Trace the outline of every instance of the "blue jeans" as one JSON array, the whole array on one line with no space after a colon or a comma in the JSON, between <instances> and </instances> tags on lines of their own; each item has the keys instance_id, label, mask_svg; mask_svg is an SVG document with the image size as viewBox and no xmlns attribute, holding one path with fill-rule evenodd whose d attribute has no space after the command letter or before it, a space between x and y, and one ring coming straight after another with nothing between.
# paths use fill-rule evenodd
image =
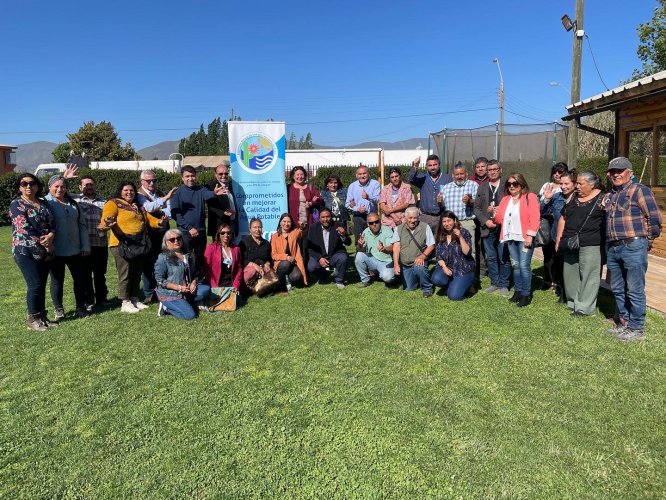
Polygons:
<instances>
[{"instance_id":1,"label":"blue jeans","mask_svg":"<svg viewBox=\"0 0 666 500\"><path fill-rule=\"evenodd\" d=\"M534 249L533 246L526 248L523 241L519 241L510 240L503 244L508 247L511 263L513 269L514 285L515 292L521 295L529 296L531 293L531 281L532 277L531 264L531 260Z\"/></svg>"},{"instance_id":2,"label":"blue jeans","mask_svg":"<svg viewBox=\"0 0 666 500\"><path fill-rule=\"evenodd\" d=\"M194 306L187 300L182 298L174 300L160 301L167 312L177 318L185 320L193 320L196 316L196 311L193 309L206 299L210 292L210 288L208 285L198 284L193 298Z\"/></svg>"},{"instance_id":3,"label":"blue jeans","mask_svg":"<svg viewBox=\"0 0 666 500\"><path fill-rule=\"evenodd\" d=\"M27 288L26 298L28 314L32 315L40 313L45 310L45 299L46 287L50 265L42 260L35 260L29 255L24 255L17 252L14 255L14 260L19 268L26 282Z\"/></svg>"},{"instance_id":4,"label":"blue jeans","mask_svg":"<svg viewBox=\"0 0 666 500\"><path fill-rule=\"evenodd\" d=\"M388 283L394 279L394 267L392 262L383 262L372 256L364 252L359 251L356 255L355 260L355 266L362 282L367 283L370 281L369 271L373 271L378 273L379 277L383 282Z\"/></svg>"},{"instance_id":5,"label":"blue jeans","mask_svg":"<svg viewBox=\"0 0 666 500\"><path fill-rule=\"evenodd\" d=\"M347 252L339 251L328 258L329 264L329 268L335 268L335 282L341 284L344 282L344 276L347 264L348 257ZM327 272L312 255L310 256L307 268L309 274L314 275L316 274L319 281L325 281L327 278Z\"/></svg>"},{"instance_id":6,"label":"blue jeans","mask_svg":"<svg viewBox=\"0 0 666 500\"><path fill-rule=\"evenodd\" d=\"M499 231L495 230L490 232L488 236L482 239L486 255L488 274L492 285L501 288L509 288L509 283L510 269L507 246L499 241Z\"/></svg>"},{"instance_id":7,"label":"blue jeans","mask_svg":"<svg viewBox=\"0 0 666 500\"><path fill-rule=\"evenodd\" d=\"M421 266L414 266L416 265L408 266L401 263L401 272L403 279L403 286L404 290L409 291L415 290L419 285L424 292L432 292L433 286L427 265Z\"/></svg>"},{"instance_id":8,"label":"blue jeans","mask_svg":"<svg viewBox=\"0 0 666 500\"><path fill-rule=\"evenodd\" d=\"M444 287L448 285L447 295L450 300L455 301L462 300L464 296L475 281L475 273L473 272L458 276L447 276L439 265L437 265L432 274L432 282L434 286Z\"/></svg>"},{"instance_id":9,"label":"blue jeans","mask_svg":"<svg viewBox=\"0 0 666 500\"><path fill-rule=\"evenodd\" d=\"M644 328L646 312L645 275L647 271L648 261L647 255L648 251L648 239L638 239L625 244L607 247L607 268L610 273L610 282L620 319L626 321L628 327L640 330Z\"/></svg>"}]
</instances>

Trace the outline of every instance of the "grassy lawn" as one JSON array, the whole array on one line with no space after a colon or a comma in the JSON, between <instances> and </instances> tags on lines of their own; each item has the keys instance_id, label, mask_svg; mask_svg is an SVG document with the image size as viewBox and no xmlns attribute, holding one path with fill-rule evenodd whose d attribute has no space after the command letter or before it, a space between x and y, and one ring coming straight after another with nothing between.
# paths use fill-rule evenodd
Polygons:
<instances>
[{"instance_id":1,"label":"grassy lawn","mask_svg":"<svg viewBox=\"0 0 666 500\"><path fill-rule=\"evenodd\" d=\"M70 320L46 334L25 329L25 284L9 253L10 230L3 227L0 231L0 483L0 497L232 497L282 496L299 497L664 497L666 493L666 320L652 314L648 317L648 342L622 345L605 334L604 318L572 318L548 292L536 292L533 304L520 310L499 297L480 294L457 304L437 295L432 300L378 284L366 289L317 286L285 295L252 300L237 312L222 316L205 315L190 323L155 316L156 307L130 317L112 309L82 320ZM108 280L115 291L115 269L111 265ZM71 290L66 292L66 309L73 310ZM610 301L605 295L601 306L608 309Z\"/></svg>"}]
</instances>

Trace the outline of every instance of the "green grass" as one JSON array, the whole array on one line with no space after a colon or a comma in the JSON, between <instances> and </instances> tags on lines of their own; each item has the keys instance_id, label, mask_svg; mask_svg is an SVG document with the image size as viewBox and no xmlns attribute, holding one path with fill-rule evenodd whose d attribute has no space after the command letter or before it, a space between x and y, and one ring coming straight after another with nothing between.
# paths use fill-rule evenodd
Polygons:
<instances>
[{"instance_id":1,"label":"green grass","mask_svg":"<svg viewBox=\"0 0 666 500\"><path fill-rule=\"evenodd\" d=\"M56 331L38 333L25 330L24 282L8 253L9 229L0 229L0 276L0 497L276 497L664 497L666 493L666 319L650 314L647 343L622 345L606 334L602 318L571 318L550 292L536 292L532 306L522 309L482 293L457 304L437 295L433 299L376 284L366 290L317 286L285 296L251 299L246 307L225 316L206 315L190 323L155 316L155 308L129 317L114 309L82 320L65 321ZM109 275L113 290L116 275L111 265Z\"/></svg>"}]
</instances>

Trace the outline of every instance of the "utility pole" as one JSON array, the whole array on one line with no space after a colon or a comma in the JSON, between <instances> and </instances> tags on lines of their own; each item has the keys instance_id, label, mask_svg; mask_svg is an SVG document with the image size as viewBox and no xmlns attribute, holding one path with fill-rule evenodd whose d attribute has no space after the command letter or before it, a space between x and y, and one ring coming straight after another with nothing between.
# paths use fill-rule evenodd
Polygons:
<instances>
[{"instance_id":1,"label":"utility pole","mask_svg":"<svg viewBox=\"0 0 666 500\"><path fill-rule=\"evenodd\" d=\"M504 83L499 60L498 58L494 58L493 61L497 66L500 80L499 95L500 116L499 119L499 139L498 144L496 147L496 159L501 160L502 152L502 148L504 132L504 102L505 98L504 89Z\"/></svg>"},{"instance_id":2,"label":"utility pole","mask_svg":"<svg viewBox=\"0 0 666 500\"><path fill-rule=\"evenodd\" d=\"M584 26L583 22L584 16L584 0L576 0L575 25L573 45L572 70L571 91L571 105L580 101L581 74L582 48L584 33ZM578 141L578 128L574 119L569 124L568 153L568 166L570 170L576 168L577 163Z\"/></svg>"}]
</instances>

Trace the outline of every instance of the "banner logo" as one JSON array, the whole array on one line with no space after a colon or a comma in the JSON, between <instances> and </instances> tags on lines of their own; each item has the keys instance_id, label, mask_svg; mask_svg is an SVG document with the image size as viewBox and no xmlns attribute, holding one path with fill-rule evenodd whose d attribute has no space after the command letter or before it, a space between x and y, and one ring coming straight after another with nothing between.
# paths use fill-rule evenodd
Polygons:
<instances>
[{"instance_id":1,"label":"banner logo","mask_svg":"<svg viewBox=\"0 0 666 500\"><path fill-rule=\"evenodd\" d=\"M269 171L276 164L277 154L277 145L271 138L263 134L257 133L252 133L242 138L237 147L236 154L239 165L246 171L252 174L262 174Z\"/></svg>"}]
</instances>

